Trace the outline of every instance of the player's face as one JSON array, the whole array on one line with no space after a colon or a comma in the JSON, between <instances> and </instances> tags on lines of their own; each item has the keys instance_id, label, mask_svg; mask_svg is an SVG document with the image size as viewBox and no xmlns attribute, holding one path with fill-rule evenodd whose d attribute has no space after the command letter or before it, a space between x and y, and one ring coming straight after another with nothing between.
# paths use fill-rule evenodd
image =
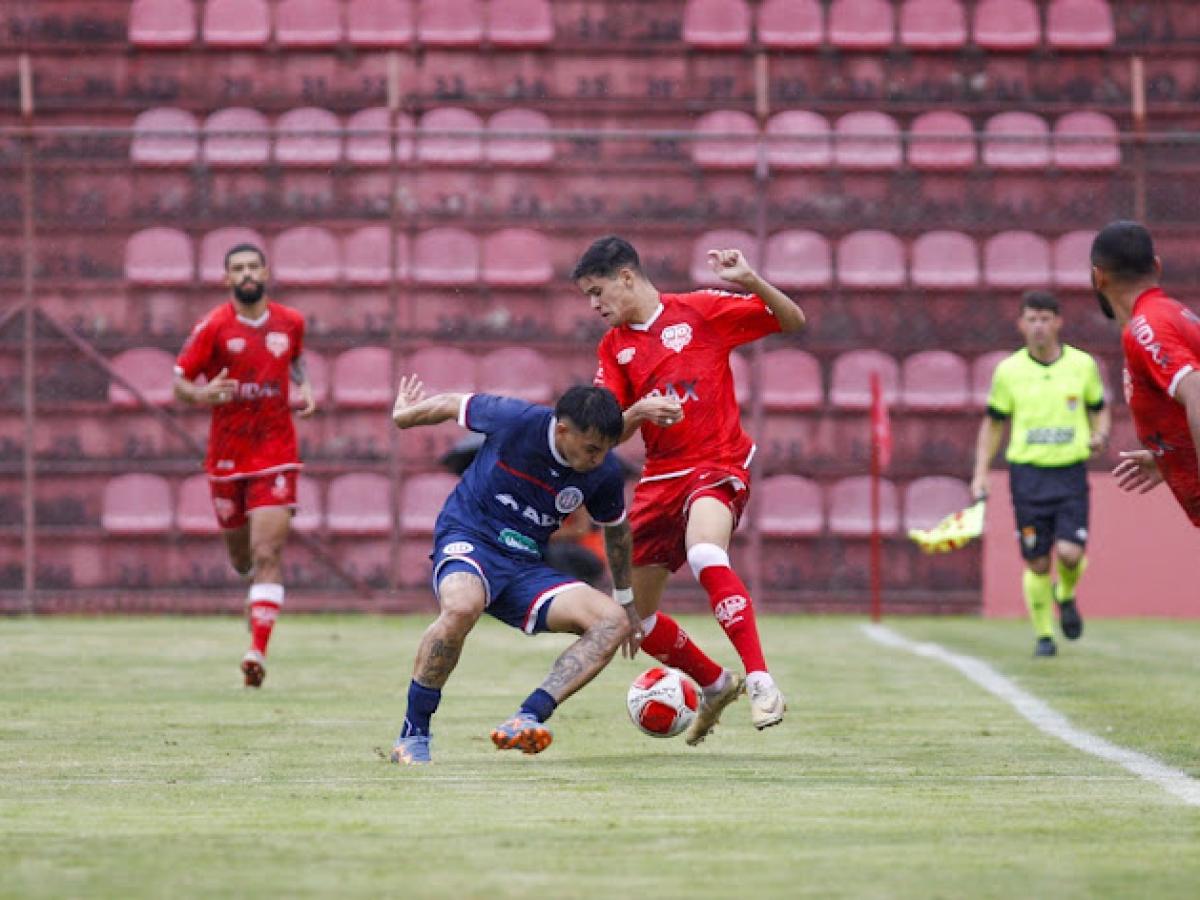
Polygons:
<instances>
[{"instance_id":1,"label":"player's face","mask_svg":"<svg viewBox=\"0 0 1200 900\"><path fill-rule=\"evenodd\" d=\"M1025 338L1028 348L1040 350L1052 347L1057 341L1062 322L1060 316L1048 310L1024 309L1018 323L1019 329Z\"/></svg>"},{"instance_id":2,"label":"player's face","mask_svg":"<svg viewBox=\"0 0 1200 900\"><path fill-rule=\"evenodd\" d=\"M634 289L635 276L630 269L622 269L612 276L585 276L577 281L577 285L589 299L591 307L606 323L609 327L615 327L626 323L636 309L637 299Z\"/></svg>"},{"instance_id":3,"label":"player's face","mask_svg":"<svg viewBox=\"0 0 1200 900\"><path fill-rule=\"evenodd\" d=\"M603 461L608 451L613 448L613 443L599 434L594 428L585 433L568 421L558 421L555 428L555 444L559 453L576 472L588 472L598 467Z\"/></svg>"},{"instance_id":4,"label":"player's face","mask_svg":"<svg viewBox=\"0 0 1200 900\"><path fill-rule=\"evenodd\" d=\"M267 278L267 268L258 253L251 251L243 251L230 256L226 270L226 279L233 292L234 296L239 302L249 305L256 303L263 297Z\"/></svg>"}]
</instances>

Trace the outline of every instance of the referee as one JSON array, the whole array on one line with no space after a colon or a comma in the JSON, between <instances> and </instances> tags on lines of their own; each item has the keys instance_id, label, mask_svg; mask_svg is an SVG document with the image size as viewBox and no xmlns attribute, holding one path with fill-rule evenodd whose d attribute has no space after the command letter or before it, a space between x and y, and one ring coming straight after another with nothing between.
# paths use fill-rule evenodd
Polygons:
<instances>
[{"instance_id":1,"label":"referee","mask_svg":"<svg viewBox=\"0 0 1200 900\"><path fill-rule=\"evenodd\" d=\"M994 374L976 445L972 493L976 498L986 496L989 467L1002 441L1006 422L1011 422L1011 434L1006 454L1020 550L1026 565L1022 587L1037 638L1034 655L1050 657L1058 653L1053 637L1052 606L1057 602L1063 635L1071 641L1081 636L1084 624L1076 603L1075 588L1086 563L1084 552L1088 534L1089 494L1085 461L1107 443L1111 422L1097 365L1091 355L1058 341L1062 322L1058 300L1047 292L1031 291L1024 294L1018 324L1026 346L1000 362ZM1058 582L1053 583L1050 572L1050 551L1056 555Z\"/></svg>"}]
</instances>

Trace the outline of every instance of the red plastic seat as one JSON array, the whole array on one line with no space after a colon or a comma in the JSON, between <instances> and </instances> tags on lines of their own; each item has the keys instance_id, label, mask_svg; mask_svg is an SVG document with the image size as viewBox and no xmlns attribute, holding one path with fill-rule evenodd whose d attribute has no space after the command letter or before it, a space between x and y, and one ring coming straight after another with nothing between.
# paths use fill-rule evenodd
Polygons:
<instances>
[{"instance_id":1,"label":"red plastic seat","mask_svg":"<svg viewBox=\"0 0 1200 900\"><path fill-rule=\"evenodd\" d=\"M174 519L176 527L181 533L192 535L212 535L221 531L212 502L210 480L206 474L201 473L188 477L180 484L175 509Z\"/></svg>"},{"instance_id":2,"label":"red plastic seat","mask_svg":"<svg viewBox=\"0 0 1200 900\"><path fill-rule=\"evenodd\" d=\"M766 139L765 143L767 160L771 168L784 170L821 169L827 168L832 159L832 146L830 125L824 117L816 113L803 110L789 110L774 115L768 121L765 129Z\"/></svg>"},{"instance_id":3,"label":"red plastic seat","mask_svg":"<svg viewBox=\"0 0 1200 900\"><path fill-rule=\"evenodd\" d=\"M101 525L105 531L114 534L154 534L170 531L172 519L172 505L169 485L162 477L150 474L126 474L111 478L104 488L101 515Z\"/></svg>"},{"instance_id":4,"label":"red plastic seat","mask_svg":"<svg viewBox=\"0 0 1200 900\"><path fill-rule=\"evenodd\" d=\"M267 245L261 234L252 229L237 226L216 229L204 235L200 243L200 277L203 282L209 284L224 284L226 275L225 264L225 256L230 249L238 244L247 243L253 244L261 248L266 252Z\"/></svg>"},{"instance_id":5,"label":"red plastic seat","mask_svg":"<svg viewBox=\"0 0 1200 900\"><path fill-rule=\"evenodd\" d=\"M198 122L191 113L181 109L163 107L148 110L138 115L133 124L133 134L130 151L131 160L135 165L152 166L188 166L194 164L198 157Z\"/></svg>"},{"instance_id":6,"label":"red plastic seat","mask_svg":"<svg viewBox=\"0 0 1200 900\"><path fill-rule=\"evenodd\" d=\"M987 121L982 141L982 156L984 164L991 168L1009 170L1021 170L1044 169L1050 165L1049 126L1041 117L1031 113L1015 111L997 114Z\"/></svg>"},{"instance_id":7,"label":"red plastic seat","mask_svg":"<svg viewBox=\"0 0 1200 900\"><path fill-rule=\"evenodd\" d=\"M207 117L203 129L204 134L203 157L206 163L216 166L258 167L267 164L270 158L270 129L267 120L260 112L246 108L234 107L216 111Z\"/></svg>"},{"instance_id":8,"label":"red plastic seat","mask_svg":"<svg viewBox=\"0 0 1200 900\"><path fill-rule=\"evenodd\" d=\"M149 403L156 406L164 406L173 402L173 388L175 359L173 355L163 350L152 348L136 348L122 352L111 360L112 369L138 389ZM141 407L141 402L115 379L110 381L108 391L108 402L114 406L128 408Z\"/></svg>"},{"instance_id":9,"label":"red plastic seat","mask_svg":"<svg viewBox=\"0 0 1200 900\"><path fill-rule=\"evenodd\" d=\"M764 407L769 410L794 411L820 408L825 403L820 365L817 359L808 352L795 349L771 350L764 355L759 389Z\"/></svg>"},{"instance_id":10,"label":"red plastic seat","mask_svg":"<svg viewBox=\"0 0 1200 900\"><path fill-rule=\"evenodd\" d=\"M432 47L476 47L482 42L484 29L484 6L481 0L420 0L418 8L418 37L421 44Z\"/></svg>"},{"instance_id":11,"label":"red plastic seat","mask_svg":"<svg viewBox=\"0 0 1200 900\"><path fill-rule=\"evenodd\" d=\"M430 229L419 234L415 241L413 253L413 274L416 281L423 284L450 286L462 286L475 284L479 280L480 268L480 248L478 239L471 233L458 228L447 227Z\"/></svg>"},{"instance_id":12,"label":"red plastic seat","mask_svg":"<svg viewBox=\"0 0 1200 900\"><path fill-rule=\"evenodd\" d=\"M507 49L544 47L552 44L555 36L554 18L549 0L492 0L487 28L487 39L493 47Z\"/></svg>"},{"instance_id":13,"label":"red plastic seat","mask_svg":"<svg viewBox=\"0 0 1200 900\"><path fill-rule=\"evenodd\" d=\"M333 166L341 159L342 130L338 117L330 111L313 107L305 107L286 111L276 122L275 160L283 166Z\"/></svg>"},{"instance_id":14,"label":"red plastic seat","mask_svg":"<svg viewBox=\"0 0 1200 900\"><path fill-rule=\"evenodd\" d=\"M799 476L784 474L765 478L756 492L761 497L758 521L759 529L765 537L788 537L811 536L822 533L824 526L824 509L823 492L817 483Z\"/></svg>"},{"instance_id":15,"label":"red plastic seat","mask_svg":"<svg viewBox=\"0 0 1200 900\"><path fill-rule=\"evenodd\" d=\"M683 13L682 33L684 42L690 46L708 50L736 50L744 48L750 41L751 13L744 0L688 0Z\"/></svg>"},{"instance_id":16,"label":"red plastic seat","mask_svg":"<svg viewBox=\"0 0 1200 900\"><path fill-rule=\"evenodd\" d=\"M401 231L395 234L394 258L389 258L389 238L392 231L387 225L374 225L363 227L347 234L342 240L342 255L344 276L349 283L361 285L387 285L394 279L406 282L410 276L409 244L407 235Z\"/></svg>"},{"instance_id":17,"label":"red plastic seat","mask_svg":"<svg viewBox=\"0 0 1200 900\"><path fill-rule=\"evenodd\" d=\"M961 48L966 42L967 34L965 10L959 0L905 0L900 10L899 19L900 40L903 45L914 50L945 50Z\"/></svg>"},{"instance_id":18,"label":"red plastic seat","mask_svg":"<svg viewBox=\"0 0 1200 900\"><path fill-rule=\"evenodd\" d=\"M1043 287L1050 283L1050 257L1049 246L1045 239L1031 232L1023 231L1007 231L996 235L986 241L984 248L984 280L988 286L1008 288Z\"/></svg>"},{"instance_id":19,"label":"red plastic seat","mask_svg":"<svg viewBox=\"0 0 1200 900\"><path fill-rule=\"evenodd\" d=\"M1067 233L1059 237L1054 243L1052 253L1052 273L1054 286L1071 289L1087 289L1091 287L1091 247L1096 233L1087 229Z\"/></svg>"},{"instance_id":20,"label":"red plastic seat","mask_svg":"<svg viewBox=\"0 0 1200 900\"><path fill-rule=\"evenodd\" d=\"M394 155L399 162L409 162L413 154L413 119L406 113L400 112L396 114L396 130L402 137L392 133L392 115L386 107L372 107L355 112L346 122L344 152L347 161L357 166L388 166L392 161Z\"/></svg>"},{"instance_id":21,"label":"red plastic seat","mask_svg":"<svg viewBox=\"0 0 1200 900\"><path fill-rule=\"evenodd\" d=\"M553 278L549 242L542 233L530 229L509 228L488 235L482 243L482 275L485 282L494 286L505 287L533 287L548 284Z\"/></svg>"},{"instance_id":22,"label":"red plastic seat","mask_svg":"<svg viewBox=\"0 0 1200 900\"><path fill-rule=\"evenodd\" d=\"M834 129L834 161L837 166L844 169L863 170L891 170L900 166L902 159L902 147L899 128L895 120L887 113L865 110L848 113L837 120Z\"/></svg>"},{"instance_id":23,"label":"red plastic seat","mask_svg":"<svg viewBox=\"0 0 1200 900\"><path fill-rule=\"evenodd\" d=\"M743 169L755 167L758 155L758 130L754 118L746 113L733 110L719 110L702 115L692 130L695 138L691 145L693 161L702 168L729 169Z\"/></svg>"},{"instance_id":24,"label":"red plastic seat","mask_svg":"<svg viewBox=\"0 0 1200 900\"><path fill-rule=\"evenodd\" d=\"M477 360L475 355L453 347L435 346L418 350L410 357L404 370L409 373L415 373L424 386L428 396L444 393L474 393L477 388L476 368Z\"/></svg>"},{"instance_id":25,"label":"red plastic seat","mask_svg":"<svg viewBox=\"0 0 1200 900\"><path fill-rule=\"evenodd\" d=\"M485 161L494 165L517 166L542 166L552 162L555 156L554 141L548 137L536 137L540 133L550 131L552 127L549 118L541 111L519 108L513 108L500 111L490 117L487 124L487 138L484 150Z\"/></svg>"},{"instance_id":26,"label":"red plastic seat","mask_svg":"<svg viewBox=\"0 0 1200 900\"><path fill-rule=\"evenodd\" d=\"M879 372L884 400L889 404L895 404L899 395L899 367L895 359L883 352L874 350L854 350L842 354L833 361L829 401L833 406L848 409L868 409L871 404L870 377L873 372Z\"/></svg>"},{"instance_id":27,"label":"red plastic seat","mask_svg":"<svg viewBox=\"0 0 1200 900\"><path fill-rule=\"evenodd\" d=\"M1053 48L1068 50L1086 50L1107 49L1115 43L1115 30L1112 11L1109 3L1104 0L1052 0L1046 12L1046 41Z\"/></svg>"},{"instance_id":28,"label":"red plastic seat","mask_svg":"<svg viewBox=\"0 0 1200 900\"><path fill-rule=\"evenodd\" d=\"M1061 169L1072 170L1105 170L1115 168L1122 162L1117 125L1107 114L1090 111L1079 111L1064 115L1055 124L1053 132L1053 152L1054 164Z\"/></svg>"},{"instance_id":29,"label":"red plastic seat","mask_svg":"<svg viewBox=\"0 0 1200 900\"><path fill-rule=\"evenodd\" d=\"M271 259L271 270L275 278L283 284L296 285L333 285L341 278L342 268L338 241L327 229L313 226L297 226L283 232L275 239Z\"/></svg>"},{"instance_id":30,"label":"red plastic seat","mask_svg":"<svg viewBox=\"0 0 1200 900\"><path fill-rule=\"evenodd\" d=\"M865 230L848 234L837 243L837 273L838 283L844 286L863 288L886 288L903 286L906 281L905 256L904 245L898 237L887 232L875 230Z\"/></svg>"},{"instance_id":31,"label":"red plastic seat","mask_svg":"<svg viewBox=\"0 0 1200 900\"><path fill-rule=\"evenodd\" d=\"M161 227L140 230L129 237L125 247L124 270L126 280L135 284L170 285L182 285L191 283L194 278L195 268L192 243L185 233L176 229Z\"/></svg>"},{"instance_id":32,"label":"red plastic seat","mask_svg":"<svg viewBox=\"0 0 1200 900\"><path fill-rule=\"evenodd\" d=\"M757 29L758 40L764 48L779 50L816 49L822 46L825 34L823 10L818 0L764 0L758 8Z\"/></svg>"},{"instance_id":33,"label":"red plastic seat","mask_svg":"<svg viewBox=\"0 0 1200 900\"><path fill-rule=\"evenodd\" d=\"M330 483L328 491L326 521L330 531L337 534L390 534L394 520L391 502L391 484L387 477L372 473L350 473L335 477Z\"/></svg>"},{"instance_id":34,"label":"red plastic seat","mask_svg":"<svg viewBox=\"0 0 1200 900\"><path fill-rule=\"evenodd\" d=\"M967 363L955 353L942 350L930 350L916 353L904 360L901 372L903 389L901 397L903 405L912 409L931 410L951 410L967 408L969 401L969 373Z\"/></svg>"},{"instance_id":35,"label":"red plastic seat","mask_svg":"<svg viewBox=\"0 0 1200 900\"><path fill-rule=\"evenodd\" d=\"M885 50L891 47L895 38L895 16L893 6L886 0L833 0L829 10L828 30L830 43L835 47L848 50Z\"/></svg>"},{"instance_id":36,"label":"red plastic seat","mask_svg":"<svg viewBox=\"0 0 1200 900\"><path fill-rule=\"evenodd\" d=\"M957 478L941 476L920 477L909 484L904 492L904 509L903 526L906 531L910 529L926 529L935 525L948 515L963 509L971 503L970 488L966 481Z\"/></svg>"},{"instance_id":37,"label":"red plastic seat","mask_svg":"<svg viewBox=\"0 0 1200 900\"><path fill-rule=\"evenodd\" d=\"M385 48L405 48L411 43L415 34L414 10L411 0L351 0L347 5L346 32L349 42L356 47Z\"/></svg>"},{"instance_id":38,"label":"red plastic seat","mask_svg":"<svg viewBox=\"0 0 1200 900\"><path fill-rule=\"evenodd\" d=\"M333 401L340 408L390 408L395 397L396 389L392 377L391 351L382 347L356 347L342 353L334 360L332 380Z\"/></svg>"},{"instance_id":39,"label":"red plastic seat","mask_svg":"<svg viewBox=\"0 0 1200 900\"><path fill-rule=\"evenodd\" d=\"M914 286L918 287L940 289L958 289L978 286L980 279L979 255L976 242L969 236L959 231L930 231L917 237L912 244L911 278Z\"/></svg>"},{"instance_id":40,"label":"red plastic seat","mask_svg":"<svg viewBox=\"0 0 1200 900\"><path fill-rule=\"evenodd\" d=\"M771 235L766 244L763 272L768 281L778 286L796 289L816 289L829 287L832 283L832 254L828 240L816 231L793 229Z\"/></svg>"},{"instance_id":41,"label":"red plastic seat","mask_svg":"<svg viewBox=\"0 0 1200 900\"><path fill-rule=\"evenodd\" d=\"M407 535L428 535L434 533L437 518L446 500L457 486L459 478L447 473L428 473L409 476L404 480L401 492L400 519L402 532Z\"/></svg>"},{"instance_id":42,"label":"red plastic seat","mask_svg":"<svg viewBox=\"0 0 1200 900\"><path fill-rule=\"evenodd\" d=\"M997 350L986 353L975 359L972 365L971 401L973 405L982 408L986 407L988 397L994 372L1000 362L1012 354L1012 350Z\"/></svg>"},{"instance_id":43,"label":"red plastic seat","mask_svg":"<svg viewBox=\"0 0 1200 900\"><path fill-rule=\"evenodd\" d=\"M342 40L342 32L339 6L336 0L280 0L275 9L275 40L281 47L290 48L323 47L335 46Z\"/></svg>"},{"instance_id":44,"label":"red plastic seat","mask_svg":"<svg viewBox=\"0 0 1200 900\"><path fill-rule=\"evenodd\" d=\"M268 4L263 0L207 0L204 6L202 30L205 43L212 47L233 48L254 48L266 46L270 36L270 17Z\"/></svg>"},{"instance_id":45,"label":"red plastic seat","mask_svg":"<svg viewBox=\"0 0 1200 900\"><path fill-rule=\"evenodd\" d=\"M499 349L486 354L479 362L478 372L488 392L513 397L535 403L549 403L554 395L554 387L551 382L551 368L541 354L529 349L512 347Z\"/></svg>"},{"instance_id":46,"label":"red plastic seat","mask_svg":"<svg viewBox=\"0 0 1200 900\"><path fill-rule=\"evenodd\" d=\"M973 37L975 44L984 49L1006 51L1017 51L1035 49L1041 41L1041 28L1039 12L1032 0L980 0L975 9L973 25Z\"/></svg>"},{"instance_id":47,"label":"red plastic seat","mask_svg":"<svg viewBox=\"0 0 1200 900\"><path fill-rule=\"evenodd\" d=\"M416 157L419 162L436 165L459 166L475 165L482 160L482 134L485 126L479 116L465 108L443 107L431 110L422 116L419 123Z\"/></svg>"},{"instance_id":48,"label":"red plastic seat","mask_svg":"<svg viewBox=\"0 0 1200 900\"><path fill-rule=\"evenodd\" d=\"M828 524L831 532L838 535L860 537L869 535L872 531L871 508L871 479L867 476L856 476L838 481L829 489L829 507ZM897 492L894 484L889 479L880 479L880 515L879 528L881 534L891 534L897 531L899 523Z\"/></svg>"},{"instance_id":49,"label":"red plastic seat","mask_svg":"<svg viewBox=\"0 0 1200 900\"><path fill-rule=\"evenodd\" d=\"M320 529L323 519L323 505L319 486L314 480L301 474L297 480L297 501L295 513L292 519L292 529L303 532L314 532Z\"/></svg>"},{"instance_id":50,"label":"red plastic seat","mask_svg":"<svg viewBox=\"0 0 1200 900\"><path fill-rule=\"evenodd\" d=\"M908 153L908 163L915 169L926 171L950 171L971 169L976 163L976 141L974 129L970 120L963 114L947 110L938 110L920 115L913 120L910 127Z\"/></svg>"},{"instance_id":51,"label":"red plastic seat","mask_svg":"<svg viewBox=\"0 0 1200 900\"><path fill-rule=\"evenodd\" d=\"M707 255L709 250L730 249L739 249L747 258L751 259L757 242L751 233L730 229L721 229L703 233L694 242L690 270L691 278L694 284L703 287L717 287L728 289L731 285L717 276L709 265Z\"/></svg>"},{"instance_id":52,"label":"red plastic seat","mask_svg":"<svg viewBox=\"0 0 1200 900\"><path fill-rule=\"evenodd\" d=\"M128 37L131 44L137 47L164 49L188 48L196 38L195 7L191 0L134 0L130 9L128 31Z\"/></svg>"}]
</instances>

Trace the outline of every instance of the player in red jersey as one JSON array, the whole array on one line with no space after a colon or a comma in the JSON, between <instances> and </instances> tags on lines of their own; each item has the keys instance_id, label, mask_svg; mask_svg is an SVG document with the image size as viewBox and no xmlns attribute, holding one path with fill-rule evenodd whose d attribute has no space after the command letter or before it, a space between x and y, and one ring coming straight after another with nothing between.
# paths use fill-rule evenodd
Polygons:
<instances>
[{"instance_id":1,"label":"player in red jersey","mask_svg":"<svg viewBox=\"0 0 1200 900\"><path fill-rule=\"evenodd\" d=\"M741 426L728 355L736 347L773 333L799 331L805 324L804 314L791 299L759 276L736 249L711 250L707 256L715 273L745 293L706 289L684 294L661 294L642 271L637 251L625 240L610 235L594 242L577 263L571 277L611 329L600 342L595 384L611 389L625 410L625 438L640 428L647 452L643 475L637 486L630 516L634 541L633 588L645 635L642 647L650 656L686 672L704 688L704 703L685 740L699 744L715 726L723 709L744 689L749 693L753 725L762 729L782 722L786 704L765 663L749 591L730 565L728 546L748 498L754 444ZM702 652L674 620L657 610L667 578L686 561L708 595L714 615L740 655L747 675L726 671Z\"/></svg>"},{"instance_id":2,"label":"player in red jersey","mask_svg":"<svg viewBox=\"0 0 1200 900\"><path fill-rule=\"evenodd\" d=\"M213 406L206 465L213 503L234 569L252 580L247 602L252 645L240 664L246 686L259 688L265 676L265 656L270 635L284 600L281 559L296 501L296 480L301 466L289 403L289 376L299 384L302 417L308 417L317 409L301 358L305 323L299 312L271 301L264 294L269 272L263 251L252 244L239 244L226 253L226 278L234 301L216 309L195 326L176 362L174 392L181 402Z\"/></svg>"},{"instance_id":3,"label":"player in red jersey","mask_svg":"<svg viewBox=\"0 0 1200 900\"><path fill-rule=\"evenodd\" d=\"M1139 439L1145 449L1120 453L1123 459L1113 471L1122 490L1145 493L1165 480L1194 526L1200 526L1200 315L1170 297L1159 286L1162 268L1147 228L1133 221L1113 221L1098 233L1091 248L1092 280L1102 311L1122 327L1122 343L1125 362L1124 389Z\"/></svg>"}]
</instances>

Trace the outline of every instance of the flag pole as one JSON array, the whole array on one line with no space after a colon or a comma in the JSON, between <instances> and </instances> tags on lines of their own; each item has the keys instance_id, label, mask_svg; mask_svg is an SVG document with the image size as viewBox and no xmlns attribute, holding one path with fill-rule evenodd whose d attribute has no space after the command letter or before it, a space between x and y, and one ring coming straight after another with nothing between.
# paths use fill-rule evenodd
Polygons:
<instances>
[{"instance_id":1,"label":"flag pole","mask_svg":"<svg viewBox=\"0 0 1200 900\"><path fill-rule=\"evenodd\" d=\"M877 623L881 620L881 554L882 546L881 523L881 489L882 449L879 423L883 400L879 372L871 372L870 384L872 407L872 420L870 450L870 513L871 521L869 566L870 572L871 608L871 621Z\"/></svg>"}]
</instances>

